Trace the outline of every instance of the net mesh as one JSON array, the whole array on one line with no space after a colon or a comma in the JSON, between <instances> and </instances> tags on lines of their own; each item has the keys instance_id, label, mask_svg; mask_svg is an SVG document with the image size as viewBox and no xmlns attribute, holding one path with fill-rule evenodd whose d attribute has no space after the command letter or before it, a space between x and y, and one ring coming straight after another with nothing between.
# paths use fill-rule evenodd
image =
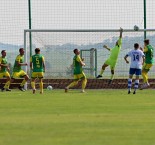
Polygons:
<instances>
[{"instance_id":1,"label":"net mesh","mask_svg":"<svg viewBox=\"0 0 155 145\"><path fill-rule=\"evenodd\" d=\"M45 75L46 78L68 78L72 77L72 71L73 73L72 66L73 57L74 55L73 51L76 47L77 48L81 50L89 50L94 47L97 51L97 56L94 55L93 57L97 57L97 68L96 72L98 75L103 64L109 56L110 52L104 48L103 49L103 45L106 45L111 48L114 47L115 44L118 39L119 35L119 32L31 32L32 34L32 54L34 54L34 50L37 46L41 49L41 53L45 56L46 67L47 69ZM142 31L133 31L130 32L123 32L123 41L121 50L119 55L117 64L115 70L115 78L126 78L128 77L129 65L125 63L124 58L124 57L128 52L134 48L134 43L139 43L142 48L144 44L143 42L144 40L144 32ZM155 46L154 38L155 36L155 31L150 31L148 32L147 33L147 38L151 40L150 41L151 45ZM90 67L90 63L91 59L89 57L88 53L83 53L82 57L86 60L86 65L84 68ZM26 44L28 55L30 51L29 42L28 36L29 38L29 33L30 32L26 33ZM105 70L104 75L104 77L107 78L110 76L110 69L109 67ZM155 69L154 66L149 73L149 77L154 77L154 73ZM87 71L86 73L87 77L92 76L90 71ZM28 61L29 59L29 54L28 56Z\"/></svg>"}]
</instances>

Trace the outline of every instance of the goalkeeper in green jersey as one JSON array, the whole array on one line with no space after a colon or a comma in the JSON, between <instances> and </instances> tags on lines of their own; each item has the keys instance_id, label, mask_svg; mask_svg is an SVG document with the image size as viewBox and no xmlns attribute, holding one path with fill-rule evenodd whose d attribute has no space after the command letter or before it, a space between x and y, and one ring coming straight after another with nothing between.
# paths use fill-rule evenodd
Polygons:
<instances>
[{"instance_id":1,"label":"goalkeeper in green jersey","mask_svg":"<svg viewBox=\"0 0 155 145\"><path fill-rule=\"evenodd\" d=\"M44 76L45 68L45 63L44 56L40 54L40 50L41 49L37 48L35 50L35 55L33 55L30 59L30 68L32 71L32 73L31 78L32 76L31 84L33 91L33 93L34 95L36 90L35 85L35 81L38 77L40 84L39 83L40 88L40 94L43 94L43 82L42 80Z\"/></svg>"},{"instance_id":2,"label":"goalkeeper in green jersey","mask_svg":"<svg viewBox=\"0 0 155 145\"><path fill-rule=\"evenodd\" d=\"M73 51L75 55L73 59L74 76L74 81L65 88L65 92L68 92L68 89L77 85L80 79L81 81L82 79L82 88L81 92L83 93L85 92L84 88L85 89L87 82L87 80L82 68L82 66L85 66L84 59L81 59L80 55L80 51L78 49L74 49L74 51Z\"/></svg>"},{"instance_id":3,"label":"goalkeeper in green jersey","mask_svg":"<svg viewBox=\"0 0 155 145\"><path fill-rule=\"evenodd\" d=\"M122 34L123 30L124 29L120 28L120 35L118 41L117 41L115 46L112 48L110 48L105 45L103 47L110 51L111 53L109 57L105 62L103 65L100 73L96 78L101 78L104 71L107 66L110 66L111 70L111 77L109 81L109 85L112 81L114 76L114 71L117 61L118 57L122 44Z\"/></svg>"},{"instance_id":4,"label":"goalkeeper in green jersey","mask_svg":"<svg viewBox=\"0 0 155 145\"><path fill-rule=\"evenodd\" d=\"M10 72L9 74L10 69L8 63L7 64L6 51L4 50L1 51L2 56L0 58L0 78L6 77L6 82L3 88L1 88L1 90L2 92L6 90L7 91L11 91L9 88L11 81Z\"/></svg>"}]
</instances>

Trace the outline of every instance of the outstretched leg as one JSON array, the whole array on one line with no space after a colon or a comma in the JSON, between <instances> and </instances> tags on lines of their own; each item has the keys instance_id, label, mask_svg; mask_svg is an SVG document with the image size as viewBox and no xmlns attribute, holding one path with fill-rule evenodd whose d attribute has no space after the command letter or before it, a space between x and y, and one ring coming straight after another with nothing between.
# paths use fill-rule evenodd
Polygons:
<instances>
[{"instance_id":1,"label":"outstretched leg","mask_svg":"<svg viewBox=\"0 0 155 145\"><path fill-rule=\"evenodd\" d=\"M65 92L68 92L68 89L73 87L77 85L79 81L80 80L76 80L74 81L68 85L65 89Z\"/></svg>"},{"instance_id":2,"label":"outstretched leg","mask_svg":"<svg viewBox=\"0 0 155 145\"><path fill-rule=\"evenodd\" d=\"M100 72L100 74L95 78L99 78L103 76L101 75L103 74L106 67L110 65L104 63Z\"/></svg>"}]
</instances>

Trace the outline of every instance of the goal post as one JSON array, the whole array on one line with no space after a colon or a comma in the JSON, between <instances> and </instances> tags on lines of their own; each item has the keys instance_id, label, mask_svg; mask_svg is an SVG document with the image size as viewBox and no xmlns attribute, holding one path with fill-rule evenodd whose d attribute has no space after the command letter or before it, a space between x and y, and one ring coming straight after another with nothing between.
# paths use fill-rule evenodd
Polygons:
<instances>
[{"instance_id":1,"label":"goal post","mask_svg":"<svg viewBox=\"0 0 155 145\"><path fill-rule=\"evenodd\" d=\"M37 46L41 49L41 53L45 56L46 69L45 78L72 78L73 71L72 64L74 54L73 51L76 47L81 51L81 55L85 60L86 65L83 69L88 77L93 78L100 73L101 68L103 64L110 54L107 50L103 48L103 45L108 45L111 49L115 44L118 39L119 35L119 29L88 29L90 30L84 29L73 29L61 30L53 29L55 30L49 29L24 29L24 47L26 51L25 58L26 62L29 62L30 54L34 54L34 50ZM133 49L134 43L139 43L142 48L144 44L143 42L144 40L144 31L147 35L147 39L150 39L150 44L155 46L155 29L139 29L137 32L133 29L123 29L123 41L121 50L119 55L118 60L115 71L115 78L128 78L129 65L127 65L123 59L127 52ZM110 74L110 70L108 66L104 73L104 78L109 78ZM149 73L149 77L155 77L154 71L155 72L154 66ZM31 33L32 43L32 48L30 48L29 41L29 33ZM28 73L30 71L28 67L27 69Z\"/></svg>"}]
</instances>

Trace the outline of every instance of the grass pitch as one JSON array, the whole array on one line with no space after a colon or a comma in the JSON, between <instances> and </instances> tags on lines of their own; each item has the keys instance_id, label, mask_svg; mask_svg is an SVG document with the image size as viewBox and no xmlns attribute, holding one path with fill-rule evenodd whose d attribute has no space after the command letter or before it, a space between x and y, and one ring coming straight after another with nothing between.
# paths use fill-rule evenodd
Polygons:
<instances>
[{"instance_id":1,"label":"grass pitch","mask_svg":"<svg viewBox=\"0 0 155 145\"><path fill-rule=\"evenodd\" d=\"M151 145L155 144L155 136L154 138L155 130L155 90L149 90L137 91L137 94L133 95L133 94L128 95L126 90L86 90L88 93L79 93L79 90L72 90L68 93L64 93L64 90L60 90L44 91L44 94L32 94L32 91L21 92L17 90L13 90L12 92L0 92L0 145Z\"/></svg>"}]
</instances>

